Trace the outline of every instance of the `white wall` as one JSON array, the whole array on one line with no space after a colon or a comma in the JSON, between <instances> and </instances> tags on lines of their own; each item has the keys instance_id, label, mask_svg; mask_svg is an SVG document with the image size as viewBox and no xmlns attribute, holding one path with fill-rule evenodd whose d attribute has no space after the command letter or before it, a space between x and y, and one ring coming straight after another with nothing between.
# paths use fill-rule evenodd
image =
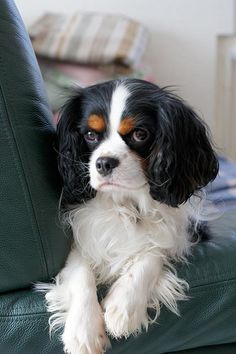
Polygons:
<instances>
[{"instance_id":1,"label":"white wall","mask_svg":"<svg viewBox=\"0 0 236 354\"><path fill-rule=\"evenodd\" d=\"M16 0L19 9L27 25L45 11L70 12L77 10L91 11L113 12L125 14L141 21L148 27L151 33L150 43L146 52L147 61L151 64L156 81L160 86L177 85L177 92L201 113L211 126L213 124L215 69L216 57L216 35L222 33L231 33L233 29L233 0L42 0L38 1L26 0Z\"/></svg>"}]
</instances>

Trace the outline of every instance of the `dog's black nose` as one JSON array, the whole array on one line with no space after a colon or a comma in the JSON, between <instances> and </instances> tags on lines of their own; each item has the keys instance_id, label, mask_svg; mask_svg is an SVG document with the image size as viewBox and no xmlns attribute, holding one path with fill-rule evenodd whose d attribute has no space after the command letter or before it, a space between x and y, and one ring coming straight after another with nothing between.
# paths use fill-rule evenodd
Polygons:
<instances>
[{"instance_id":1,"label":"dog's black nose","mask_svg":"<svg viewBox=\"0 0 236 354\"><path fill-rule=\"evenodd\" d=\"M112 170L119 165L119 160L115 158L109 157L99 157L96 161L96 167L98 172L103 176L105 176L111 174Z\"/></svg>"}]
</instances>

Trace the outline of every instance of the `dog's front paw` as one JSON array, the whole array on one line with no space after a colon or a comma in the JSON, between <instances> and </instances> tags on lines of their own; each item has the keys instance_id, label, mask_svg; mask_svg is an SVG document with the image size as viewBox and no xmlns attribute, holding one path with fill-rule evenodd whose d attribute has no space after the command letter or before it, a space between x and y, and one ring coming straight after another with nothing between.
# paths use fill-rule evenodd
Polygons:
<instances>
[{"instance_id":1,"label":"dog's front paw","mask_svg":"<svg viewBox=\"0 0 236 354\"><path fill-rule=\"evenodd\" d=\"M72 354L101 354L105 352L108 347L110 347L110 344L109 340L104 332L101 333L97 335L96 333L96 337L92 338L89 335L89 338L83 338L79 333L77 334L71 335L65 334L67 335L63 335L64 349L65 353Z\"/></svg>"},{"instance_id":2,"label":"dog's front paw","mask_svg":"<svg viewBox=\"0 0 236 354\"><path fill-rule=\"evenodd\" d=\"M89 313L82 309L80 313L78 311L69 313L66 322L62 338L64 345L64 349L65 353L72 354L100 354L104 353L106 349L111 345L105 331L104 321L101 310L98 304L96 311L93 307L93 311Z\"/></svg>"},{"instance_id":3,"label":"dog's front paw","mask_svg":"<svg viewBox=\"0 0 236 354\"><path fill-rule=\"evenodd\" d=\"M121 277L117 282L113 284L103 303L104 313L104 317L107 330L114 338L127 337L131 334L136 334L140 332L143 327L147 329L148 325L147 306L147 302L145 296L141 293L136 291L135 287L128 283L128 279L125 277Z\"/></svg>"}]
</instances>

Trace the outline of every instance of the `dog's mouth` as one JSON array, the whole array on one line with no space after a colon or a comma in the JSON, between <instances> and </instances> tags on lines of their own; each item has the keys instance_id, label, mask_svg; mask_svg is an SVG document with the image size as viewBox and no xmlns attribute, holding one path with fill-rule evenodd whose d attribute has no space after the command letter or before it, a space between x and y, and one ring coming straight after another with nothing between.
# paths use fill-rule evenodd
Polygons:
<instances>
[{"instance_id":1,"label":"dog's mouth","mask_svg":"<svg viewBox=\"0 0 236 354\"><path fill-rule=\"evenodd\" d=\"M102 182L98 187L97 189L100 190L116 190L120 189L131 190L136 190L142 188L146 183L139 186L135 187L129 185L125 185L118 183L111 182L105 181L107 182Z\"/></svg>"},{"instance_id":2,"label":"dog's mouth","mask_svg":"<svg viewBox=\"0 0 236 354\"><path fill-rule=\"evenodd\" d=\"M105 182L101 183L98 187L99 190L103 190L101 189L107 190L124 188L125 189L131 189L131 187L119 184L120 183L108 182Z\"/></svg>"}]
</instances>

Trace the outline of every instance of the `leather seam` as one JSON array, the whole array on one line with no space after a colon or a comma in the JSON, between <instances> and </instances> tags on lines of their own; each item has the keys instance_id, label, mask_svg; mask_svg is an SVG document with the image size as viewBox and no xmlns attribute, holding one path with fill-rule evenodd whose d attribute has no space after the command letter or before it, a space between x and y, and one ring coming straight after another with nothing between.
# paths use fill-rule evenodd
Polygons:
<instances>
[{"instance_id":1,"label":"leather seam","mask_svg":"<svg viewBox=\"0 0 236 354\"><path fill-rule=\"evenodd\" d=\"M206 286L210 286L211 287L213 286L219 288L228 288L229 285L233 283L236 283L236 278L232 279L226 280L219 282L213 283L213 282L206 285L200 286L200 288L196 287L194 288L190 288L190 293L191 291L192 290L198 290L201 292L207 291ZM17 319L18 315L19 317L23 316L27 316L42 315L49 316L49 314L45 309L45 312L28 313L18 314L4 315L0 315L0 320L3 319L10 318L14 319L13 318ZM20 307L19 305L18 309L24 309L24 307ZM33 310L34 306L31 307ZM190 300L191 298L191 293L190 295ZM38 307L36 306L34 307L36 308Z\"/></svg>"},{"instance_id":2,"label":"leather seam","mask_svg":"<svg viewBox=\"0 0 236 354\"><path fill-rule=\"evenodd\" d=\"M199 292L208 290L209 289L205 289L209 287L216 286L222 288L228 287L231 283L232 284L236 283L236 278L233 278L229 279L225 279L220 281L205 283L207 284L200 284L196 286L190 287L190 291L193 290L195 292L199 291Z\"/></svg>"},{"instance_id":3,"label":"leather seam","mask_svg":"<svg viewBox=\"0 0 236 354\"><path fill-rule=\"evenodd\" d=\"M27 314L15 315L11 315L9 316L5 315L1 315L0 318L0 322L3 321L7 321L5 320L12 321L17 321L22 322L20 321L28 322L26 321L31 320L31 318L35 316L35 317L39 317L41 318L43 316L48 317L48 314L43 312L41 313Z\"/></svg>"},{"instance_id":4,"label":"leather seam","mask_svg":"<svg viewBox=\"0 0 236 354\"><path fill-rule=\"evenodd\" d=\"M202 278L198 280L198 284L197 282L195 285L193 281L191 286L191 282L189 285L191 289L198 288L198 287L207 286L211 284L221 283L227 281L232 281L236 280L233 275L227 272L219 274L219 276L212 279L212 277L210 276ZM211 283L207 282L205 284L204 281L206 281L208 280L211 279ZM222 278L223 277L227 279L218 279L220 278L218 277ZM185 277L180 277L183 278ZM201 283L202 281L203 283Z\"/></svg>"}]
</instances>

